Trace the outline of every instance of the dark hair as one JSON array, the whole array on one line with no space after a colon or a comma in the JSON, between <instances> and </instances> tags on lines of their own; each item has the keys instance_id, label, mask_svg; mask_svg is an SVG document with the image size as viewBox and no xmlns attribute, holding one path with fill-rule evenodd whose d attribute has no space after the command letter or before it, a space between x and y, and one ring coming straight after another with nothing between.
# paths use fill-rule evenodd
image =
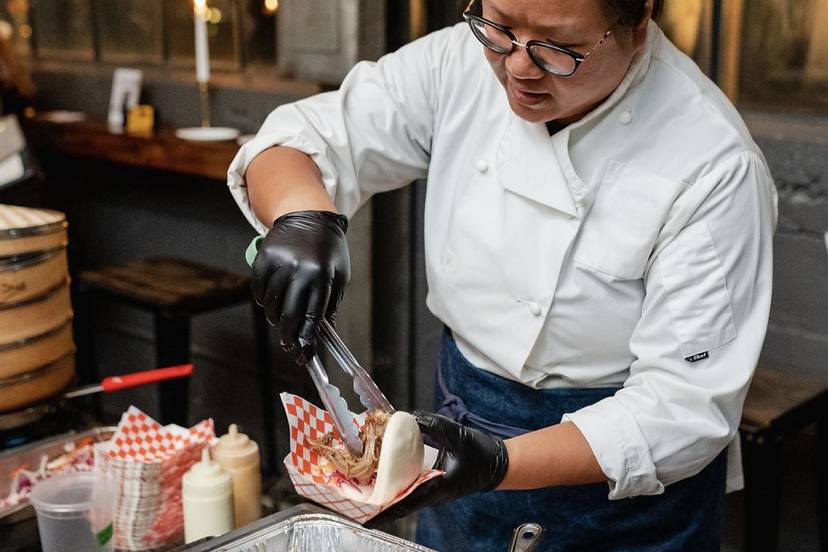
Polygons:
<instances>
[{"instance_id":1,"label":"dark hair","mask_svg":"<svg viewBox=\"0 0 828 552\"><path fill-rule=\"evenodd\" d=\"M645 15L647 0L602 0L603 6L609 21L617 21L620 26L625 29L631 29L637 26L641 22ZM663 0L652 0L653 6L652 16L654 19L660 14L663 4Z\"/></svg>"}]
</instances>

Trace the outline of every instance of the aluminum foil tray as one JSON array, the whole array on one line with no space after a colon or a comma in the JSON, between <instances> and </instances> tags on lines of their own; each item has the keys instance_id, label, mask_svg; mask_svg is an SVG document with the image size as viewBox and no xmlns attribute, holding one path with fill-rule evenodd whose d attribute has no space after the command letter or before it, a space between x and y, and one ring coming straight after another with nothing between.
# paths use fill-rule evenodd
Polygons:
<instances>
[{"instance_id":1,"label":"aluminum foil tray","mask_svg":"<svg viewBox=\"0 0 828 552\"><path fill-rule=\"evenodd\" d=\"M77 444L90 437L96 442L107 441L115 431L116 427L98 427L81 432L72 432L52 437L30 444L0 452L0 498L6 498L11 482L11 474L18 468L22 466L33 469L39 465L43 456L46 456L48 460L52 460L66 452L66 446L72 443ZM34 516L34 510L26 502L18 505L0 509L0 525L7 523L14 523Z\"/></svg>"},{"instance_id":2,"label":"aluminum foil tray","mask_svg":"<svg viewBox=\"0 0 828 552\"><path fill-rule=\"evenodd\" d=\"M191 552L325 552L329 551L344 552L435 552L430 549L379 531L366 529L360 525L316 507L307 505L300 505L264 518L255 523L217 538L198 542L176 550Z\"/></svg>"}]
</instances>

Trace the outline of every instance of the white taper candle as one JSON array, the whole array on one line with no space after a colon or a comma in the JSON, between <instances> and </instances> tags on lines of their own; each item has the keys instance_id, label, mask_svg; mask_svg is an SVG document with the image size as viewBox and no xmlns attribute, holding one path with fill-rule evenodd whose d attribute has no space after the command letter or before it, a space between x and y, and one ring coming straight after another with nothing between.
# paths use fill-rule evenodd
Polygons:
<instances>
[{"instance_id":1,"label":"white taper candle","mask_svg":"<svg viewBox=\"0 0 828 552\"><path fill-rule=\"evenodd\" d=\"M209 51L207 29L207 15L209 11L206 5L206 0L194 0L195 40L196 76L197 83L208 83L210 76Z\"/></svg>"}]
</instances>

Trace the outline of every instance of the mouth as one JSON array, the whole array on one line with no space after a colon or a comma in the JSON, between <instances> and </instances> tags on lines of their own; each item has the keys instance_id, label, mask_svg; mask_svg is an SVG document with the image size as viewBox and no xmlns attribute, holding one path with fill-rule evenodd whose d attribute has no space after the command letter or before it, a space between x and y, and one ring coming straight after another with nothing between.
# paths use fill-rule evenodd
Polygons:
<instances>
[{"instance_id":1,"label":"mouth","mask_svg":"<svg viewBox=\"0 0 828 552\"><path fill-rule=\"evenodd\" d=\"M538 92L517 88L512 83L508 83L507 87L511 96L519 103L528 106L533 106L541 103L548 99L551 95L547 92Z\"/></svg>"}]
</instances>

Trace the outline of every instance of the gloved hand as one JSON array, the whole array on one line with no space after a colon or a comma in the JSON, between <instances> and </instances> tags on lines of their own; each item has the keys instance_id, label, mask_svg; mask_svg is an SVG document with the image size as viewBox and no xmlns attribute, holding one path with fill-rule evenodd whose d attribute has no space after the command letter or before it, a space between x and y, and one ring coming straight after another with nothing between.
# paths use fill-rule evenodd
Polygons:
<instances>
[{"instance_id":1,"label":"gloved hand","mask_svg":"<svg viewBox=\"0 0 828 552\"><path fill-rule=\"evenodd\" d=\"M297 364L303 364L313 356L317 324L323 315L332 322L350 276L350 264L348 246L345 238L348 222L345 216L326 211L299 211L280 216L260 244L252 269L254 300L264 308L268 321L279 328L281 345L285 350L294 353Z\"/></svg>"},{"instance_id":2,"label":"gloved hand","mask_svg":"<svg viewBox=\"0 0 828 552\"><path fill-rule=\"evenodd\" d=\"M448 502L472 493L493 490L501 483L506 474L509 462L507 449L502 439L460 424L442 415L415 410L414 415L423 433L439 444L441 448L435 468L445 471L445 475L426 482L413 491L410 495L372 520L369 525L376 526L390 520L405 516L420 508Z\"/></svg>"}]
</instances>

